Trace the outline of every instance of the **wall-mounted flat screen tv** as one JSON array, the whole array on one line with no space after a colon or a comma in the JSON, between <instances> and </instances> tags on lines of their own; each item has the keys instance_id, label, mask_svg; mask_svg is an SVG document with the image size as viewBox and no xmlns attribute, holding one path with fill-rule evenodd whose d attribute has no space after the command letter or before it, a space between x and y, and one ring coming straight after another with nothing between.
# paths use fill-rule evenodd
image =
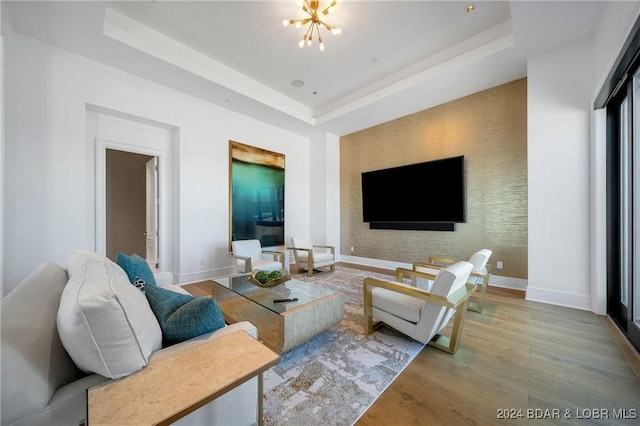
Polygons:
<instances>
[{"instance_id":1,"label":"wall-mounted flat screen tv","mask_svg":"<svg viewBox=\"0 0 640 426\"><path fill-rule=\"evenodd\" d=\"M458 223L465 222L465 180L464 155L443 159L362 173L363 222L373 223Z\"/></svg>"}]
</instances>

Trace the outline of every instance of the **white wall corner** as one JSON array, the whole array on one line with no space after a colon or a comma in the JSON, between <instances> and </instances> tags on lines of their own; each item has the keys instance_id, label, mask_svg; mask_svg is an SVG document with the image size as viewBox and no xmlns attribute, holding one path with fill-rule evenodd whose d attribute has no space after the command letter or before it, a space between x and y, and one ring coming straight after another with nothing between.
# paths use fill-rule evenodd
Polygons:
<instances>
[{"instance_id":1,"label":"white wall corner","mask_svg":"<svg viewBox=\"0 0 640 426\"><path fill-rule=\"evenodd\" d=\"M341 239L340 226L340 137L332 134L327 134L327 162L326 173L327 191L326 195L327 199L327 244L332 245L339 248Z\"/></svg>"},{"instance_id":2,"label":"white wall corner","mask_svg":"<svg viewBox=\"0 0 640 426\"><path fill-rule=\"evenodd\" d=\"M339 202L340 190L339 145L340 141L339 137L328 133L322 133L310 137L309 156L310 230L310 237L314 243L331 245L339 247L340 241L340 219Z\"/></svg>"},{"instance_id":3,"label":"white wall corner","mask_svg":"<svg viewBox=\"0 0 640 426\"><path fill-rule=\"evenodd\" d=\"M6 170L4 166L4 152L5 138L4 113L5 109L4 102L4 68L5 64L4 57L4 36L0 36L0 111L3 111L0 115L0 271L5 271L4 262L5 257L4 254L4 171ZM0 298L4 297L4 273L0 273Z\"/></svg>"},{"instance_id":4,"label":"white wall corner","mask_svg":"<svg viewBox=\"0 0 640 426\"><path fill-rule=\"evenodd\" d=\"M590 184L591 98L593 80L590 73L581 74L578 79L571 70L578 68L590 69L593 58L592 40L583 40L547 54L528 60L527 138L528 180L528 276L527 299L590 310L591 302L591 230L592 226L590 210L592 201Z\"/></svg>"},{"instance_id":5,"label":"white wall corner","mask_svg":"<svg viewBox=\"0 0 640 426\"><path fill-rule=\"evenodd\" d=\"M606 206L606 109L601 109L592 112L591 117L592 129L591 133L590 184L591 201L590 210L590 234L591 238L590 245L590 282L591 310L600 315L605 315L607 311L607 240L606 217L607 213Z\"/></svg>"}]
</instances>

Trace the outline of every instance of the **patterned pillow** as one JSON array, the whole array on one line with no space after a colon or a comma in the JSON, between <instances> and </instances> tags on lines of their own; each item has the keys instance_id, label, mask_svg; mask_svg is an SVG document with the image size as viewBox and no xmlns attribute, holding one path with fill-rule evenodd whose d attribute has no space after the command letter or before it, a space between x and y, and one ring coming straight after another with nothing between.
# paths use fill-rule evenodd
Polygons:
<instances>
[{"instance_id":1,"label":"patterned pillow","mask_svg":"<svg viewBox=\"0 0 640 426\"><path fill-rule=\"evenodd\" d=\"M133 284L136 288L137 288L143 293L145 293L145 289L146 283L145 281L136 276L134 281Z\"/></svg>"},{"instance_id":2,"label":"patterned pillow","mask_svg":"<svg viewBox=\"0 0 640 426\"><path fill-rule=\"evenodd\" d=\"M224 318L216 301L212 298L196 297L176 292L155 286L147 286L145 294L162 330L163 338L163 346L169 346L209 332L214 331L225 326Z\"/></svg>"},{"instance_id":3,"label":"patterned pillow","mask_svg":"<svg viewBox=\"0 0 640 426\"><path fill-rule=\"evenodd\" d=\"M126 273L131 283L133 283L137 277L145 281L146 284L155 286L156 284L154 276L146 260L136 254L129 255L119 252L117 254L117 263Z\"/></svg>"}]
</instances>

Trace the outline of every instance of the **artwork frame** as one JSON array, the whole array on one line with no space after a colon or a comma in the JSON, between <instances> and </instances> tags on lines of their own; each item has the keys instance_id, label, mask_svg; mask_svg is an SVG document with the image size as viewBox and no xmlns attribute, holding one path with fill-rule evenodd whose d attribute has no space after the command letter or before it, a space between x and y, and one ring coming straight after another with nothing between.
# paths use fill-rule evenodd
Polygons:
<instances>
[{"instance_id":1,"label":"artwork frame","mask_svg":"<svg viewBox=\"0 0 640 426\"><path fill-rule=\"evenodd\" d=\"M258 239L263 247L284 245L285 179L285 155L271 151L229 140L229 247L234 240Z\"/></svg>"}]
</instances>

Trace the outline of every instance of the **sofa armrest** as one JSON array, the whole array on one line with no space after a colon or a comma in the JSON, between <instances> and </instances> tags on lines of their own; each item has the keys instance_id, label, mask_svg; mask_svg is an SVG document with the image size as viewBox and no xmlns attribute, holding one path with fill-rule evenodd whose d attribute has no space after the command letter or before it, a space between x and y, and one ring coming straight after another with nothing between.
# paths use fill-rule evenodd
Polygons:
<instances>
[{"instance_id":1,"label":"sofa armrest","mask_svg":"<svg viewBox=\"0 0 640 426\"><path fill-rule=\"evenodd\" d=\"M171 356L175 354L201 345L211 340L216 339L239 330L243 330L253 337L257 339L257 328L251 323L247 321L243 321L241 322L235 323L209 333L204 334L185 341L159 350L152 354L149 363L153 363Z\"/></svg>"}]
</instances>

